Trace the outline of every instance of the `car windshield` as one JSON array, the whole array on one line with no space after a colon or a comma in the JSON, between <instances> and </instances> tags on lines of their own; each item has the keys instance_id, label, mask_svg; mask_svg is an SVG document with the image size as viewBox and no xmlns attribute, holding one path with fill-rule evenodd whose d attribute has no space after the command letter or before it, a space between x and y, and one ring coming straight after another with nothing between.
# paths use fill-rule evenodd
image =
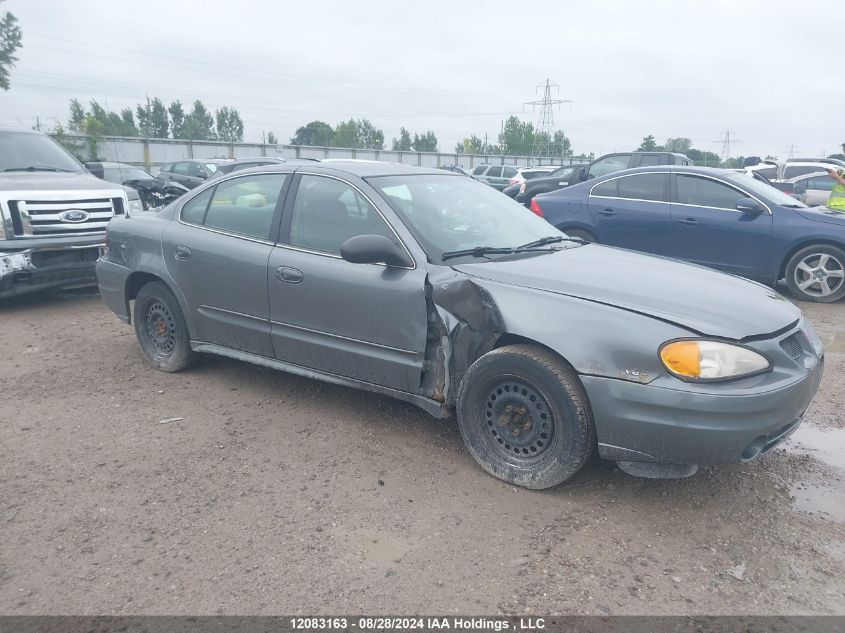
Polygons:
<instances>
[{"instance_id":1,"label":"car windshield","mask_svg":"<svg viewBox=\"0 0 845 633\"><path fill-rule=\"evenodd\" d=\"M128 167L124 168L112 167L103 169L103 178L104 180L120 184L127 181L134 180L152 180L154 177L144 170L136 167Z\"/></svg>"},{"instance_id":2,"label":"car windshield","mask_svg":"<svg viewBox=\"0 0 845 633\"><path fill-rule=\"evenodd\" d=\"M2 131L0 135L0 171L63 171L79 173L83 173L84 169L72 156L57 143L46 135L24 132L16 132Z\"/></svg>"},{"instance_id":3,"label":"car windshield","mask_svg":"<svg viewBox=\"0 0 845 633\"><path fill-rule=\"evenodd\" d=\"M796 208L803 208L807 206L799 201L795 198L764 182L751 178L744 178L739 175L734 182L751 193L764 199L774 204Z\"/></svg>"},{"instance_id":4,"label":"car windshield","mask_svg":"<svg viewBox=\"0 0 845 633\"><path fill-rule=\"evenodd\" d=\"M404 175L371 178L367 181L379 191L424 248L432 261L442 263L443 253L483 247L514 248L548 237L565 237L561 232L507 196L475 180L445 175Z\"/></svg>"}]
</instances>

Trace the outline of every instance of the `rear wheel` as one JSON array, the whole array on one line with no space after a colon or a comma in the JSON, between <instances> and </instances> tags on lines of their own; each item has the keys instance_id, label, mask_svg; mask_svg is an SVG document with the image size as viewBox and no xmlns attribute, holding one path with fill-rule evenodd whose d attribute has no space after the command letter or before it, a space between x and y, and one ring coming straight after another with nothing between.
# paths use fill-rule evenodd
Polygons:
<instances>
[{"instance_id":1,"label":"rear wheel","mask_svg":"<svg viewBox=\"0 0 845 633\"><path fill-rule=\"evenodd\" d=\"M834 302L845 296L845 251L835 246L826 244L818 244L802 248L787 263L785 273L786 281L791 293L798 299L803 301L827 303Z\"/></svg>"},{"instance_id":2,"label":"rear wheel","mask_svg":"<svg viewBox=\"0 0 845 633\"><path fill-rule=\"evenodd\" d=\"M595 432L586 395L576 375L559 358L540 348L527 345L512 345L493 350L476 361L467 371L459 387L457 407L460 432L470 453L488 473L510 483L534 489L548 488L569 479L582 467L592 453L595 442Z\"/></svg>"},{"instance_id":3,"label":"rear wheel","mask_svg":"<svg viewBox=\"0 0 845 633\"><path fill-rule=\"evenodd\" d=\"M580 229L560 229L570 237L584 240L585 241L593 243L597 241L594 235L588 231Z\"/></svg>"},{"instance_id":4,"label":"rear wheel","mask_svg":"<svg viewBox=\"0 0 845 633\"><path fill-rule=\"evenodd\" d=\"M190 366L196 357L190 346L190 339L186 323L177 299L170 289L161 282L152 282L143 286L138 292L135 303L134 316L136 335L143 352L151 364L162 371L177 372Z\"/></svg>"}]
</instances>

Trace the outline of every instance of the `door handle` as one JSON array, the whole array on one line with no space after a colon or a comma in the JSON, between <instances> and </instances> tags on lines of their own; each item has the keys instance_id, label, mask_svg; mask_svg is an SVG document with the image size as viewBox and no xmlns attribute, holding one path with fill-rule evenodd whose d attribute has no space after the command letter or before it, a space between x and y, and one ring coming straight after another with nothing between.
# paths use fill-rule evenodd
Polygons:
<instances>
[{"instance_id":1,"label":"door handle","mask_svg":"<svg viewBox=\"0 0 845 633\"><path fill-rule=\"evenodd\" d=\"M611 216L616 215L616 211L613 211L615 210L608 208L604 208L606 209L600 210L598 212L599 214L607 216Z\"/></svg>"},{"instance_id":2,"label":"door handle","mask_svg":"<svg viewBox=\"0 0 845 633\"><path fill-rule=\"evenodd\" d=\"M297 284L303 281L304 276L301 270L288 267L278 267L275 272L275 275L278 280L283 282Z\"/></svg>"},{"instance_id":3,"label":"door handle","mask_svg":"<svg viewBox=\"0 0 845 633\"><path fill-rule=\"evenodd\" d=\"M174 249L174 256L176 260L183 261L187 261L191 259L192 254L191 250L187 247L182 245L177 245Z\"/></svg>"},{"instance_id":4,"label":"door handle","mask_svg":"<svg viewBox=\"0 0 845 633\"><path fill-rule=\"evenodd\" d=\"M696 225L700 224L698 220L694 218L687 218L683 219L679 219L678 222L682 224L690 226L692 225Z\"/></svg>"}]
</instances>

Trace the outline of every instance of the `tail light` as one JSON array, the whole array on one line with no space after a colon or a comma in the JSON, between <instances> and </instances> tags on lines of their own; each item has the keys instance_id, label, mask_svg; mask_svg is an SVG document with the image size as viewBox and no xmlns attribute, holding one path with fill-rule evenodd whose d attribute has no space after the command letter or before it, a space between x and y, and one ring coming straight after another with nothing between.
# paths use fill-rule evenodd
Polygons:
<instances>
[{"instance_id":1,"label":"tail light","mask_svg":"<svg viewBox=\"0 0 845 633\"><path fill-rule=\"evenodd\" d=\"M532 199L529 207L531 212L542 218L546 217L545 216L544 212L540 205L536 199Z\"/></svg>"},{"instance_id":2,"label":"tail light","mask_svg":"<svg viewBox=\"0 0 845 633\"><path fill-rule=\"evenodd\" d=\"M517 184L519 181L519 179L515 177L514 177L510 179L510 183L508 184L512 185Z\"/></svg>"}]
</instances>

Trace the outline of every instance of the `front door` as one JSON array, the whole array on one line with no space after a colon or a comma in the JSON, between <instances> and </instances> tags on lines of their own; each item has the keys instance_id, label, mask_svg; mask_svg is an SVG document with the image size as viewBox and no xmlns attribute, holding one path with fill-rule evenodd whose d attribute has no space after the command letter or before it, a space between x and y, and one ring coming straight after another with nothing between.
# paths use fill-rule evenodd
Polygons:
<instances>
[{"instance_id":1,"label":"front door","mask_svg":"<svg viewBox=\"0 0 845 633\"><path fill-rule=\"evenodd\" d=\"M614 178L598 183L592 187L589 200L589 208L596 230L596 237L600 243L666 256L671 249L672 231L669 191L670 176L668 172L654 172Z\"/></svg>"},{"instance_id":2,"label":"front door","mask_svg":"<svg viewBox=\"0 0 845 633\"><path fill-rule=\"evenodd\" d=\"M384 218L355 185L333 177L313 175L299 176L295 199L287 204L280 245L271 252L268 269L269 299L272 338L277 358L301 366L413 393L419 390L427 333L425 270L418 265L414 269L373 264L353 264L340 258L340 246L349 237L366 234L382 235L401 243Z\"/></svg>"},{"instance_id":3,"label":"front door","mask_svg":"<svg viewBox=\"0 0 845 633\"><path fill-rule=\"evenodd\" d=\"M750 198L749 194L732 185L708 177L688 174L674 174L671 211L673 224L672 256L749 278L765 279L773 225L772 216L767 210L757 214L749 214L738 211L736 205L741 198Z\"/></svg>"},{"instance_id":4,"label":"front door","mask_svg":"<svg viewBox=\"0 0 845 633\"><path fill-rule=\"evenodd\" d=\"M270 333L267 287L267 263L273 248L273 227L278 225L280 208L287 180L290 176L286 174L255 174L224 181L203 191L186 202L180 212L180 220L168 223L162 242L167 269L176 282L188 305L192 340L217 344L270 357L274 356Z\"/></svg>"}]
</instances>

